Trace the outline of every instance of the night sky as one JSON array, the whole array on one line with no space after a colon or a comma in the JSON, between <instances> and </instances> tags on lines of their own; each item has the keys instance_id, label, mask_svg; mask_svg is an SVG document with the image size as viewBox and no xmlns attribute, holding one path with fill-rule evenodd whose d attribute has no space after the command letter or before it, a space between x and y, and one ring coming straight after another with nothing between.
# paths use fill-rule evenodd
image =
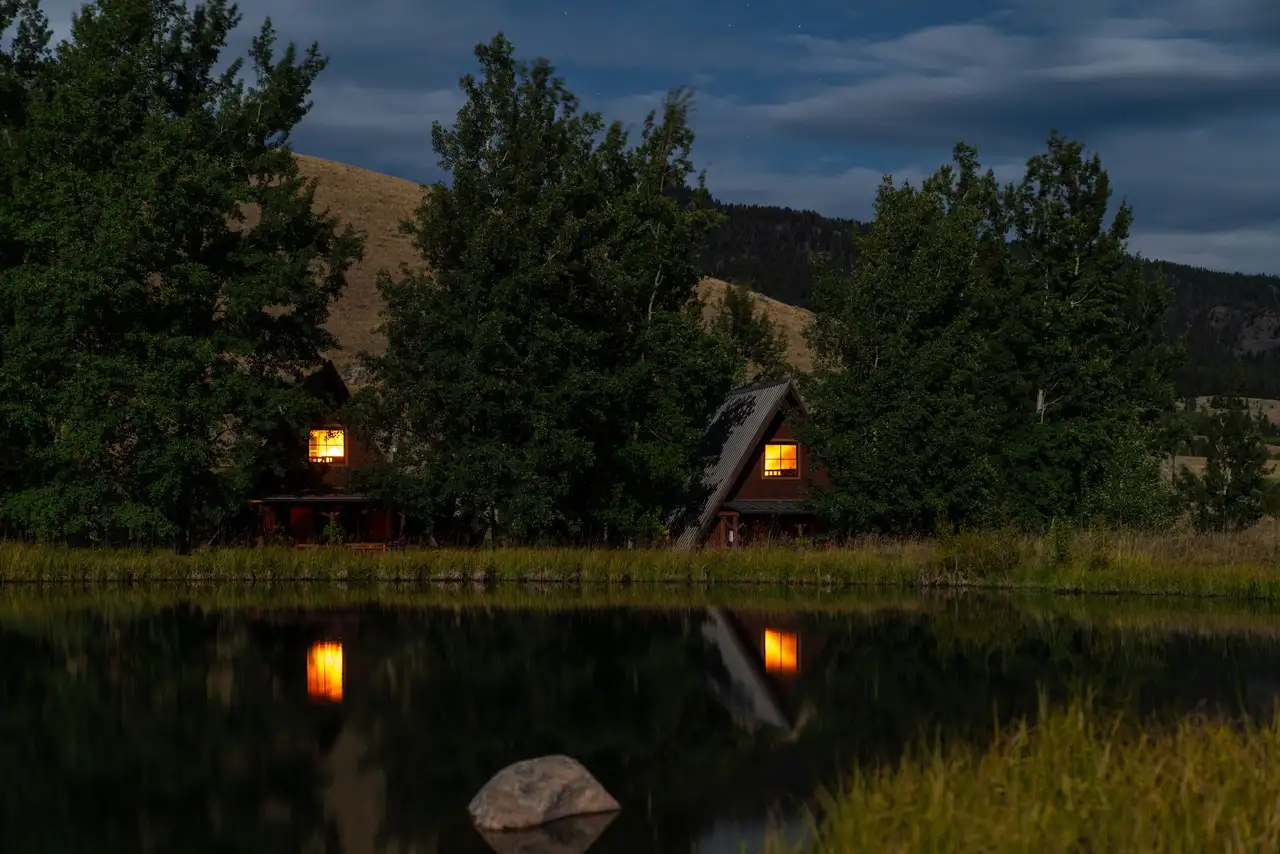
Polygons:
<instances>
[{"instance_id":1,"label":"night sky","mask_svg":"<svg viewBox=\"0 0 1280 854\"><path fill-rule=\"evenodd\" d=\"M233 46L241 52L265 15L271 15L283 40L319 44L332 61L314 92L315 107L293 140L298 151L424 182L441 178L428 139L432 120L450 121L461 101L456 78L475 68L472 47L503 29L523 58L549 57L587 107L634 124L673 86L690 85L697 93L695 163L706 170L711 191L725 201L786 205L838 216L868 217L876 185L884 173L915 182L946 160L956 140L972 143L1000 177L1013 179L1053 126L1100 152L1119 195L1135 206L1134 249L1153 257L1225 270L1280 273L1280 3L1275 0L1016 0L1009 2L727 2L720 0L518 2L511 0L247 0L239 4L245 20ZM66 35L74 1L45 2L59 38Z\"/></svg>"}]
</instances>

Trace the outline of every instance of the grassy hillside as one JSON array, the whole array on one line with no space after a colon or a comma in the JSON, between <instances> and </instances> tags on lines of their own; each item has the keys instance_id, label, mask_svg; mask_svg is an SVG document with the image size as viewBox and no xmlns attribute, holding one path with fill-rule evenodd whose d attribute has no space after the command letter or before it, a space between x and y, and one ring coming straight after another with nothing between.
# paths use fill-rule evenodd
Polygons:
<instances>
[{"instance_id":1,"label":"grassy hillside","mask_svg":"<svg viewBox=\"0 0 1280 854\"><path fill-rule=\"evenodd\" d=\"M701 283L700 296L712 307L722 296L726 280L749 286L759 294L758 301L787 335L789 360L803 371L812 366L812 356L802 334L811 318L812 279L808 261L812 252L827 253L838 266L849 266L857 253L851 235L864 228L856 222L824 217L815 212L747 205L720 205L726 219L714 235L701 264L709 277ZM1158 263L1173 289L1174 301L1165 321L1169 333L1185 339L1189 359L1176 378L1181 395L1211 394L1226 386L1237 363L1242 371L1246 394L1260 398L1280 398L1280 277L1227 274L1184 266ZM306 156L298 156L304 175L318 179L317 204L331 209L367 236L366 256L349 274L347 292L335 307L329 327L344 348L331 355L345 376L358 385L361 380L355 357L358 351L380 352L384 344L377 332L382 304L374 285L377 271L417 262L410 240L398 231L399 223L410 216L420 201L418 184L363 169Z\"/></svg>"},{"instance_id":2,"label":"grassy hillside","mask_svg":"<svg viewBox=\"0 0 1280 854\"><path fill-rule=\"evenodd\" d=\"M366 257L348 273L347 290L334 307L327 327L343 348L329 354L344 377L355 386L364 380L356 359L358 351L382 352L386 342L377 331L383 304L375 285L378 270L398 271L402 264L419 263L410 239L398 231L400 222L410 217L421 199L420 187L416 183L354 167L299 154L298 159L303 175L317 180L316 202L319 207L329 209L366 235ZM789 360L801 370L808 370L813 362L802 332L812 318L811 312L759 294L756 300L787 335ZM724 293L725 282L710 277L701 283L699 291L709 317Z\"/></svg>"}]
</instances>

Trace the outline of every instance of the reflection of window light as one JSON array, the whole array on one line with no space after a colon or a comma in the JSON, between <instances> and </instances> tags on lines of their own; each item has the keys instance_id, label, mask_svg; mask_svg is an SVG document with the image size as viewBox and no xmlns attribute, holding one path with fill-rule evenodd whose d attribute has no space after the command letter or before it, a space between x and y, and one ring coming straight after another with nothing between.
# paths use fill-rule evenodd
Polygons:
<instances>
[{"instance_id":1,"label":"reflection of window light","mask_svg":"<svg viewBox=\"0 0 1280 854\"><path fill-rule=\"evenodd\" d=\"M766 628L764 635L764 650L765 668L767 672L791 674L798 672L798 640L796 634Z\"/></svg>"},{"instance_id":2,"label":"reflection of window light","mask_svg":"<svg viewBox=\"0 0 1280 854\"><path fill-rule=\"evenodd\" d=\"M341 643L327 641L313 644L308 652L307 667L308 694L311 698L322 701L341 702L343 695L343 648Z\"/></svg>"},{"instance_id":3,"label":"reflection of window light","mask_svg":"<svg viewBox=\"0 0 1280 854\"><path fill-rule=\"evenodd\" d=\"M798 468L797 445L792 443L780 443L774 444L766 444L765 450L763 476L767 478L771 477L790 478L798 476Z\"/></svg>"},{"instance_id":4,"label":"reflection of window light","mask_svg":"<svg viewBox=\"0 0 1280 854\"><path fill-rule=\"evenodd\" d=\"M315 463L340 464L345 462L345 431L341 429L314 429L309 431L309 444L308 455L309 461Z\"/></svg>"}]
</instances>

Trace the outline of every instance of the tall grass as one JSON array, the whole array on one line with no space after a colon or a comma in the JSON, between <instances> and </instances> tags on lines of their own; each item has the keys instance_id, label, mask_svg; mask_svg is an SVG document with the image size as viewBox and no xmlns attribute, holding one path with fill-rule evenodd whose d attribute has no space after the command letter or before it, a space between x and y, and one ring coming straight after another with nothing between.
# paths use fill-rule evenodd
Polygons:
<instances>
[{"instance_id":1,"label":"tall grass","mask_svg":"<svg viewBox=\"0 0 1280 854\"><path fill-rule=\"evenodd\" d=\"M961 743L918 750L896 766L853 774L841 792L823 802L816 835L803 849L819 854L854 852L1077 852L1273 852L1280 848L1280 721L1257 727L1195 716L1167 725L1149 721L1144 726L1115 714L1095 712L1087 700L1078 700L1066 707L1044 712L1036 724L1019 723L985 750ZM775 841L770 852L787 850Z\"/></svg>"},{"instance_id":2,"label":"tall grass","mask_svg":"<svg viewBox=\"0 0 1280 854\"><path fill-rule=\"evenodd\" d=\"M768 547L686 553L668 550L540 549L505 548L490 550L429 549L363 554L340 549L216 549L185 557L162 551L73 549L0 543L0 582L131 581L395 581L740 584L799 585L881 585L908 588L970 588L1067 592L1170 594L1280 600L1280 521L1269 520L1247 532L1217 535L1177 534L1143 535L1089 532L1033 537L1004 532L964 532L935 540L861 539L823 548Z\"/></svg>"}]
</instances>

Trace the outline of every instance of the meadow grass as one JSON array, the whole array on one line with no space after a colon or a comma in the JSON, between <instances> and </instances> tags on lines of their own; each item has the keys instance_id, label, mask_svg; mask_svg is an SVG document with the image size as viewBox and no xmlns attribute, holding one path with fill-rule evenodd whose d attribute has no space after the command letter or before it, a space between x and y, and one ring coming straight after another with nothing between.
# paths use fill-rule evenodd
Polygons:
<instances>
[{"instance_id":1,"label":"meadow grass","mask_svg":"<svg viewBox=\"0 0 1280 854\"><path fill-rule=\"evenodd\" d=\"M1213 535L1186 533L1147 535L1089 532L1032 537L998 531L964 532L933 540L864 538L829 547L774 546L682 552L665 549L414 549L365 554L339 548L314 550L219 548L182 556L164 550L82 549L0 543L0 582L194 581L199 582L264 581L630 583L813 585L827 586L872 585L918 589L973 589L1236 597L1280 601L1280 521L1269 519L1247 532Z\"/></svg>"},{"instance_id":2,"label":"meadow grass","mask_svg":"<svg viewBox=\"0 0 1280 854\"><path fill-rule=\"evenodd\" d=\"M1194 715L1172 723L1134 720L1117 713L1095 712L1088 700L1077 700L1063 707L1043 711L1034 725L1019 721L984 749L962 742L918 748L893 766L854 772L838 793L820 800L813 839L794 849L774 840L769 851L802 850L820 854L866 851L889 852L1123 852L1280 851L1280 720L1262 726Z\"/></svg>"}]
</instances>

